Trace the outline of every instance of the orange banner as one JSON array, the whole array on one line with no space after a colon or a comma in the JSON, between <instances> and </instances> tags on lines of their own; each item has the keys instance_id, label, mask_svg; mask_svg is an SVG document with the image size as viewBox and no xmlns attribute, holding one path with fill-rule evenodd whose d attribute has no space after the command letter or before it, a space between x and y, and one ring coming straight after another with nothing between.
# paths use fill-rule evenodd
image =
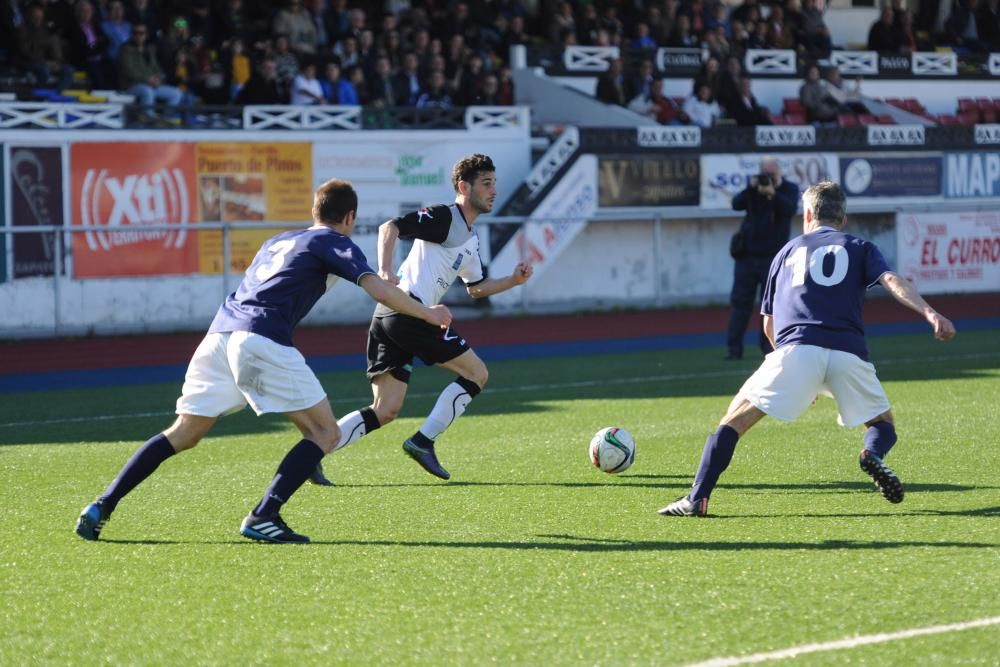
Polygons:
<instances>
[{"instance_id":1,"label":"orange banner","mask_svg":"<svg viewBox=\"0 0 1000 667\"><path fill-rule=\"evenodd\" d=\"M304 227L310 224L312 200L312 146L306 143L206 143L197 145L195 152L200 220L205 221L302 221ZM259 229L235 230L230 233L230 270L239 273L247 268L263 241L282 230L263 227ZM221 232L202 232L199 236L199 271L203 273L221 273L223 257Z\"/></svg>"},{"instance_id":2,"label":"orange banner","mask_svg":"<svg viewBox=\"0 0 1000 667\"><path fill-rule=\"evenodd\" d=\"M194 184L194 149L191 143L137 142L114 143L76 143L71 146L70 161L72 191L71 220L73 225L97 225L105 229L74 234L72 243L74 274L78 277L138 276L194 273L198 271L198 253L194 230L188 226L198 220ZM177 227L169 230L147 230L144 226L166 224Z\"/></svg>"}]
</instances>

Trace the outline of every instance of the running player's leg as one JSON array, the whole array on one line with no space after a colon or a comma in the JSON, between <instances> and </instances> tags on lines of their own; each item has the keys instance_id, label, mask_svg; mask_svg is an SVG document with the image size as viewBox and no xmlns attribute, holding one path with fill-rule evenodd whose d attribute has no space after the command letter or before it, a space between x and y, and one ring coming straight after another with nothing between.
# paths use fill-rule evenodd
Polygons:
<instances>
[{"instance_id":1,"label":"running player's leg","mask_svg":"<svg viewBox=\"0 0 1000 667\"><path fill-rule=\"evenodd\" d=\"M275 474L261 501L245 519L241 527L241 533L245 536L256 540L284 543L309 543L309 538L290 529L280 517L280 511L298 489L305 483L325 454L336 448L340 441L340 431L328 400L324 399L308 409L286 412L285 416L297 426L303 438L291 448L279 465Z\"/></svg>"},{"instance_id":2,"label":"running player's leg","mask_svg":"<svg viewBox=\"0 0 1000 667\"><path fill-rule=\"evenodd\" d=\"M446 386L438 398L424 423L404 444L404 450L430 473L447 480L451 476L437 460L434 448L435 442L454 421L460 417L474 398L480 393L488 378L488 371L482 360L470 348L452 359L440 362L439 365L458 374L456 380Z\"/></svg>"},{"instance_id":3,"label":"running player's leg","mask_svg":"<svg viewBox=\"0 0 1000 667\"><path fill-rule=\"evenodd\" d=\"M212 427L220 416L245 407L246 401L235 384L226 356L227 334L209 334L203 339L194 353L187 369L181 395L177 402L178 417L170 427L146 441L133 455L100 497L82 510L75 530L83 539L96 540L105 524L121 500L137 486L154 473L161 463L178 452L193 448Z\"/></svg>"}]
</instances>

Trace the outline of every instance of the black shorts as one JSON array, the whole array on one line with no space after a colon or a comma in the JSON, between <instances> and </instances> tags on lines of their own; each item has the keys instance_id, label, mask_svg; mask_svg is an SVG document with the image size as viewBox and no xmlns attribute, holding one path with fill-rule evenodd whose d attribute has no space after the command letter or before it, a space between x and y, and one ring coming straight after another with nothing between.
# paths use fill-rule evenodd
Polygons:
<instances>
[{"instance_id":1,"label":"black shorts","mask_svg":"<svg viewBox=\"0 0 1000 667\"><path fill-rule=\"evenodd\" d=\"M417 318L396 313L379 317L373 317L369 331L367 349L368 366L367 373L369 380L380 374L388 372L401 382L409 382L414 357L418 357L427 365L443 363L458 357L470 348L465 339L453 329L442 329Z\"/></svg>"}]
</instances>

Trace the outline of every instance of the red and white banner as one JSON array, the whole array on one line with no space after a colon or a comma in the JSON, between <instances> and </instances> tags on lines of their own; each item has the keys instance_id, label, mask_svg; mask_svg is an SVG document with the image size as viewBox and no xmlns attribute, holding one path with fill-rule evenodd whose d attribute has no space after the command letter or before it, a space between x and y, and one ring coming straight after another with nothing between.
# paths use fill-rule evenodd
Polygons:
<instances>
[{"instance_id":1,"label":"red and white banner","mask_svg":"<svg viewBox=\"0 0 1000 667\"><path fill-rule=\"evenodd\" d=\"M930 293L1000 291L1000 212L958 212L952 213L897 214L898 273L912 281L921 292Z\"/></svg>"}]
</instances>

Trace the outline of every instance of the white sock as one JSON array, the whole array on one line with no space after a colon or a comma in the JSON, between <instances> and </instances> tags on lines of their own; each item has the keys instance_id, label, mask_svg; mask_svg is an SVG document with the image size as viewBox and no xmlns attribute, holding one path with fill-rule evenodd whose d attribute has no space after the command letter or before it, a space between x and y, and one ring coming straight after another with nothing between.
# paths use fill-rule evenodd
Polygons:
<instances>
[{"instance_id":1,"label":"white sock","mask_svg":"<svg viewBox=\"0 0 1000 667\"><path fill-rule=\"evenodd\" d=\"M339 443L333 451L336 451L359 439L367 434L364 419L360 410L349 413L336 422L341 430L341 438Z\"/></svg>"},{"instance_id":2,"label":"white sock","mask_svg":"<svg viewBox=\"0 0 1000 667\"><path fill-rule=\"evenodd\" d=\"M426 420L419 430L423 434L432 440L436 440L451 424L457 418L462 415L473 397L466 388L462 387L458 382L452 382L443 390L436 403Z\"/></svg>"}]
</instances>

